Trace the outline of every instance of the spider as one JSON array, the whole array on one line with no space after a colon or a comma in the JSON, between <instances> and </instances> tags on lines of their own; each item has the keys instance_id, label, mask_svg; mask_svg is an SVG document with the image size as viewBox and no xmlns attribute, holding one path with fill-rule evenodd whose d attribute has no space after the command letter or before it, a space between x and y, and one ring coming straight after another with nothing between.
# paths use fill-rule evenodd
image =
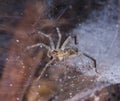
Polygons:
<instances>
[{"instance_id":1,"label":"spider","mask_svg":"<svg viewBox=\"0 0 120 101\"><path fill-rule=\"evenodd\" d=\"M61 39L62 37L59 29L57 26L56 30L59 38L58 37L58 41L56 47L55 45L53 41L53 40L50 35L47 35L42 32L40 32L40 34L48 38L50 42L50 46L47 45L43 43L38 43L27 47L27 49L30 49L36 47L41 46L47 49L48 50L47 55L51 60L46 64L42 71L37 80L41 80L40 79L46 70L48 66L50 66L55 60L60 61L64 60L68 58L78 56L83 55L92 60L94 64L95 70L96 68L96 60L89 55L85 53L79 52L77 48L73 47L67 47L67 45L70 41L72 38L71 36L68 36L65 41L64 41L62 45L61 44ZM84 63L81 57L80 58L80 59L82 63L83 65Z\"/></svg>"}]
</instances>

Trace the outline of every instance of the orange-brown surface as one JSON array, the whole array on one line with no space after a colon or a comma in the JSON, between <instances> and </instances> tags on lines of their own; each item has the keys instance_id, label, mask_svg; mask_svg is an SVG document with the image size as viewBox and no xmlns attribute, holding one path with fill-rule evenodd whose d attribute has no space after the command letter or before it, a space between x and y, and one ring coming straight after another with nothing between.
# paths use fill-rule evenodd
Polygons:
<instances>
[{"instance_id":1,"label":"orange-brown surface","mask_svg":"<svg viewBox=\"0 0 120 101\"><path fill-rule=\"evenodd\" d=\"M24 93L25 93L26 89L28 86L30 81L33 76L38 65L42 57L43 52L41 50L36 56L32 56L32 50L24 52L26 48L26 46L34 44L37 39L38 36L34 35L31 35L34 29L33 30L32 24L35 20L36 17L39 16L38 14L40 14L41 19L42 18L44 17L44 11L45 7L44 3L40 2L39 5L40 6L41 4L41 7L38 11L37 8L38 6L35 4L29 3L27 6L25 11L24 12L24 17L22 21L20 23L16 28L14 31L14 35L12 40L10 44L9 43L9 48L8 57L6 60L5 67L3 71L3 73L0 84L0 100L3 101L18 101L16 100L22 101ZM34 12L36 15L31 14Z\"/></svg>"}]
</instances>

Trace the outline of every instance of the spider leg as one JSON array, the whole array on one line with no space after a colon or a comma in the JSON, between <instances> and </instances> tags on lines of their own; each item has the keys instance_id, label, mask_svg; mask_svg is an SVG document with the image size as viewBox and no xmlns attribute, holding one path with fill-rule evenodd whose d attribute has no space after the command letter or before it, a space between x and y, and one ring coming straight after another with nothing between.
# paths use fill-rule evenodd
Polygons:
<instances>
[{"instance_id":1,"label":"spider leg","mask_svg":"<svg viewBox=\"0 0 120 101\"><path fill-rule=\"evenodd\" d=\"M78 52L78 56L80 57L80 60L84 68L85 64L82 58L82 53L80 52Z\"/></svg>"},{"instance_id":2,"label":"spider leg","mask_svg":"<svg viewBox=\"0 0 120 101\"><path fill-rule=\"evenodd\" d=\"M58 27L56 28L58 35L59 38L58 41L56 48L58 50L60 46L61 40L61 34L59 28Z\"/></svg>"},{"instance_id":3,"label":"spider leg","mask_svg":"<svg viewBox=\"0 0 120 101\"><path fill-rule=\"evenodd\" d=\"M54 57L53 59L48 62L45 66L40 74L37 79L37 81L40 80L44 73L48 67L55 59Z\"/></svg>"},{"instance_id":4,"label":"spider leg","mask_svg":"<svg viewBox=\"0 0 120 101\"><path fill-rule=\"evenodd\" d=\"M42 46L47 49L50 50L50 47L42 43L38 43L30 46L27 46L27 50L35 47Z\"/></svg>"},{"instance_id":5,"label":"spider leg","mask_svg":"<svg viewBox=\"0 0 120 101\"><path fill-rule=\"evenodd\" d=\"M77 36L76 35L72 38L74 38L74 42L76 46L78 44L77 40Z\"/></svg>"},{"instance_id":6,"label":"spider leg","mask_svg":"<svg viewBox=\"0 0 120 101\"><path fill-rule=\"evenodd\" d=\"M96 60L91 56L85 53L83 53L83 55L92 60L94 64L95 71L98 73L97 69L96 65L97 66Z\"/></svg>"},{"instance_id":7,"label":"spider leg","mask_svg":"<svg viewBox=\"0 0 120 101\"><path fill-rule=\"evenodd\" d=\"M48 38L50 42L51 49L55 50L53 49L55 49L55 45L53 41L53 40L50 35L47 35L40 31L39 32L40 34Z\"/></svg>"},{"instance_id":8,"label":"spider leg","mask_svg":"<svg viewBox=\"0 0 120 101\"><path fill-rule=\"evenodd\" d=\"M69 36L64 42L61 47L61 50L64 50L66 46L71 39L71 36Z\"/></svg>"}]
</instances>

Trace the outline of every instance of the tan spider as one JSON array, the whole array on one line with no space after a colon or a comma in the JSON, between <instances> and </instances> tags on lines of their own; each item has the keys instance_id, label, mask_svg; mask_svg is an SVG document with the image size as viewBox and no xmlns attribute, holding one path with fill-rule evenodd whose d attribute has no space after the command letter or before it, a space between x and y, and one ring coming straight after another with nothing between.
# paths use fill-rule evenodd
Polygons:
<instances>
[{"instance_id":1,"label":"tan spider","mask_svg":"<svg viewBox=\"0 0 120 101\"><path fill-rule=\"evenodd\" d=\"M96 60L87 54L85 53L78 52L78 49L74 47L75 48L71 47L67 47L67 45L70 41L72 38L71 36L68 36L66 40L64 41L62 45L61 44L61 34L59 28L56 28L58 35L59 38L57 43L56 48L54 43L53 40L50 35L47 35L41 32L39 33L42 35L48 38L50 42L50 46L47 45L43 43L38 43L31 46L28 46L27 49L30 49L36 47L41 46L47 49L48 50L47 55L51 60L46 64L37 80L39 80L42 76L46 70L49 65L55 61L53 60L57 60L60 61L64 60L68 58L82 55L86 56L86 57L91 59L94 63L95 70L96 68ZM84 64L82 59L80 56L80 59L82 63L83 64Z\"/></svg>"}]
</instances>

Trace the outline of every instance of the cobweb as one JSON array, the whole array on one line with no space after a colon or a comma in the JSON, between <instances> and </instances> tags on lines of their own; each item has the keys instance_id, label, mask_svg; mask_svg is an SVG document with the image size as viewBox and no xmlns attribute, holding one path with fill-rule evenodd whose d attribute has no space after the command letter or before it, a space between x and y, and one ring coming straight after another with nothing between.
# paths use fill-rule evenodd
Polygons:
<instances>
[{"instance_id":1,"label":"cobweb","mask_svg":"<svg viewBox=\"0 0 120 101\"><path fill-rule=\"evenodd\" d=\"M119 63L120 57L120 38L119 27L120 29L119 22L120 24L119 17L119 12L118 1L116 0L109 0L107 5L101 10L103 11L95 11L92 13L87 21L79 25L76 29L73 30L73 34L75 34L77 35L78 43L79 50L81 50L88 53L97 60L97 68L100 74L100 76L99 80L103 80L107 81L111 83L120 83L120 61Z\"/></svg>"}]
</instances>

